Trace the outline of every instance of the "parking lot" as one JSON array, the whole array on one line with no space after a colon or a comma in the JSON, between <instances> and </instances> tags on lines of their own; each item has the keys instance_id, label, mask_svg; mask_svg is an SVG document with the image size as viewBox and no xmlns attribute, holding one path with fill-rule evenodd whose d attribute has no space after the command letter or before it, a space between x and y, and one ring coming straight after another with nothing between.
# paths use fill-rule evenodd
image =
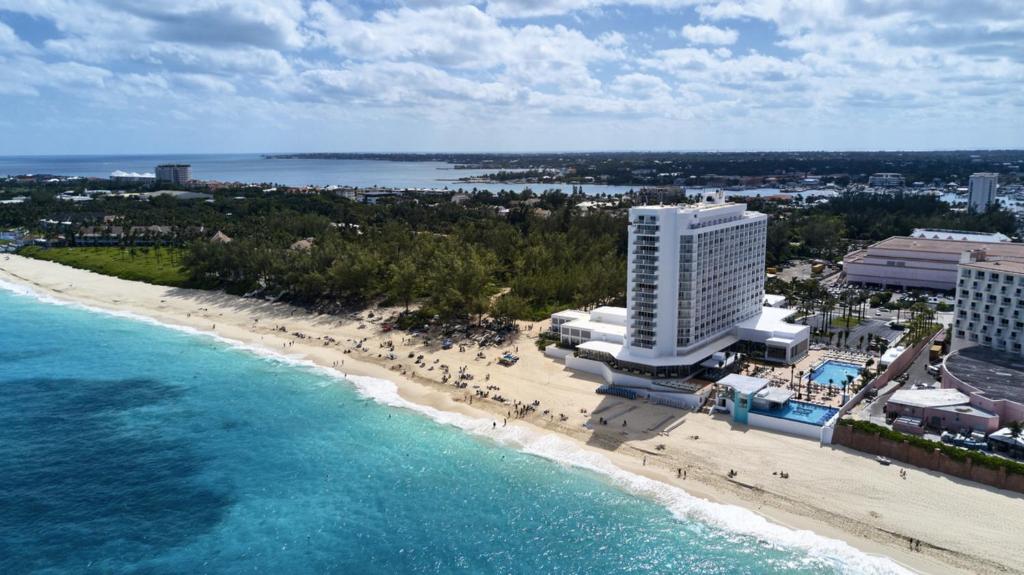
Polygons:
<instances>
[{"instance_id":1,"label":"parking lot","mask_svg":"<svg viewBox=\"0 0 1024 575\"><path fill-rule=\"evenodd\" d=\"M849 329L849 334L845 340L849 344L844 347L865 350L872 336L884 338L890 345L903 335L903 331L889 327L889 322L896 317L893 313L890 319L888 315L873 317L865 316L865 320ZM820 313L808 318L807 323L815 329L823 329L824 318ZM833 333L843 330L834 326L830 326Z\"/></svg>"}]
</instances>

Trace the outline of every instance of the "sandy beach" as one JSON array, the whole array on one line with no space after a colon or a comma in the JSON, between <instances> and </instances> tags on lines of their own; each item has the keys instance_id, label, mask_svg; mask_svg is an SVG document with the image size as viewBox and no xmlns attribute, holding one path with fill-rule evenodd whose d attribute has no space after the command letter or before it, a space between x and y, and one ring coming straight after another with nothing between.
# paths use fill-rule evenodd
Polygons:
<instances>
[{"instance_id":1,"label":"sandy beach","mask_svg":"<svg viewBox=\"0 0 1024 575\"><path fill-rule=\"evenodd\" d=\"M600 383L594 378L573 373L540 352L533 341L542 325L525 323L515 340L502 349L486 348L479 359L476 346L441 350L437 341L429 346L403 332L383 333L377 324L356 318L314 315L295 307L212 292L163 287L127 281L14 255L0 257L0 280L29 287L42 295L112 311L129 312L171 325L185 326L310 361L346 374L375 377L395 382L402 397L414 403L491 420L497 428L507 425L558 434L606 456L620 468L684 489L690 494L716 502L746 507L777 523L839 539L867 553L887 556L911 569L925 573L1024 573L1024 521L1024 496L897 464L883 468L870 456L841 448L822 447L815 441L732 425L726 418L594 394ZM540 402L537 410L519 419L514 406L474 396L474 385L520 403ZM441 382L443 364L456 373L462 366L474 377L463 390ZM511 368L498 365L497 357L505 350L516 350L521 360ZM386 339L395 343L395 360L380 346ZM423 367L415 367L409 353L424 355ZM919 551L910 551L909 538L921 541ZM725 476L730 469L738 472L734 480ZM907 479L900 479L900 469L907 469ZM785 470L788 480L772 473Z\"/></svg>"}]
</instances>

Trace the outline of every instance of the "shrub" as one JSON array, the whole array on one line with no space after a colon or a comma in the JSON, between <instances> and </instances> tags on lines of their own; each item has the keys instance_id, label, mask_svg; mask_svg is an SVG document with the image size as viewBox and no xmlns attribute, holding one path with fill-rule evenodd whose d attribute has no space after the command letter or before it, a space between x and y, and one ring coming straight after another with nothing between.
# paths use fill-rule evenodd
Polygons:
<instances>
[{"instance_id":1,"label":"shrub","mask_svg":"<svg viewBox=\"0 0 1024 575\"><path fill-rule=\"evenodd\" d=\"M878 433L882 438L897 442L906 442L915 447L930 451L938 450L952 459L960 462L970 459L972 463L996 470L1003 468L1008 472L1024 475L1024 464L976 451L968 450L944 443L932 441L917 436L901 433L880 425L865 421L844 418L839 420L838 424L852 426L855 430L870 434Z\"/></svg>"}]
</instances>

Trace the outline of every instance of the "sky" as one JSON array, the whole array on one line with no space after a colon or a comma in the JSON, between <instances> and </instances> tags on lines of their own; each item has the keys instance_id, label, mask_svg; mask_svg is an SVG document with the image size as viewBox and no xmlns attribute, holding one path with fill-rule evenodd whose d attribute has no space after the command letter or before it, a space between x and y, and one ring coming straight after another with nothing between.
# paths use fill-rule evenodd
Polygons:
<instances>
[{"instance_id":1,"label":"sky","mask_svg":"<svg viewBox=\"0 0 1024 575\"><path fill-rule=\"evenodd\" d=\"M901 150L1024 148L1024 6L1020 0L524 0L350 2L335 0L0 0L0 155L202 152L406 151L785 150Z\"/></svg>"}]
</instances>

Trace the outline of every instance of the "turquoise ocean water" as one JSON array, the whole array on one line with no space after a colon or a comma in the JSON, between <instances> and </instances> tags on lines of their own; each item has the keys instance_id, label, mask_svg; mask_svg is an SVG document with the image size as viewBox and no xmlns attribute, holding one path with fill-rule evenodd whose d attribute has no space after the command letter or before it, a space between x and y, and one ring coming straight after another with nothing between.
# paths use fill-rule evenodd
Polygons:
<instances>
[{"instance_id":1,"label":"turquoise ocean water","mask_svg":"<svg viewBox=\"0 0 1024 575\"><path fill-rule=\"evenodd\" d=\"M775 526L742 509L705 503L676 490L615 470L600 456L576 450L566 440L516 431L488 438L490 423L406 406L386 381L345 381L317 368L261 355L206 336L64 305L8 291L0 283L0 573L710 573L889 573L901 570L886 559L866 556L839 542Z\"/></svg>"}]
</instances>

